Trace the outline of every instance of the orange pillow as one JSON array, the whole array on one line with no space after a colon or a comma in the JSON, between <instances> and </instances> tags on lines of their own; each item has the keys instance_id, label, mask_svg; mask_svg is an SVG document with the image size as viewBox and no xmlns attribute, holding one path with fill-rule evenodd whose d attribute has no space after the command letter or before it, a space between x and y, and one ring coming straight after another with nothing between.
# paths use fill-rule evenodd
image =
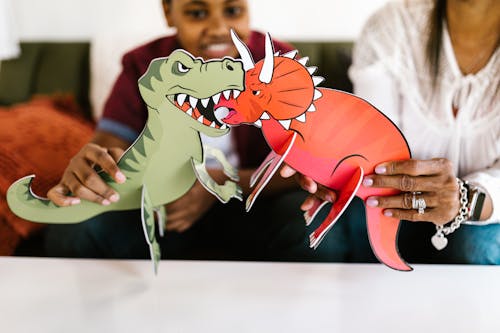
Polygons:
<instances>
[{"instance_id":1,"label":"orange pillow","mask_svg":"<svg viewBox=\"0 0 500 333\"><path fill-rule=\"evenodd\" d=\"M5 195L8 188L15 180L30 174L37 175L32 184L33 190L36 194L45 197L48 190L57 183L70 160L92 136L94 125L91 121L86 120L79 116L78 107L73 99L46 96L36 98L29 102L8 107L0 107L0 255L11 255L20 241L42 228L43 224L29 222L14 215L7 206Z\"/></svg>"}]
</instances>

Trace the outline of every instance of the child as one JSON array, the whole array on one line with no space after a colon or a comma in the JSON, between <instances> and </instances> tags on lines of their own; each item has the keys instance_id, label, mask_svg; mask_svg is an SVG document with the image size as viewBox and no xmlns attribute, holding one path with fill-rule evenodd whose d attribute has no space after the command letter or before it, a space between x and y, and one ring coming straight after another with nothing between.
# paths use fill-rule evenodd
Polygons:
<instances>
[{"instance_id":1,"label":"child","mask_svg":"<svg viewBox=\"0 0 500 333\"><path fill-rule=\"evenodd\" d=\"M163 2L164 13L169 25L178 29L175 35L161 38L141 46L125 55L123 59L123 69L110 94L93 138L71 161L59 183L48 192L48 197L59 206L76 205L83 199L105 205L109 205L119 200L118 194L105 184L97 174L94 167L99 166L119 183L126 181L115 163L123 152L139 134L147 119L147 110L138 90L137 80L146 70L152 59L168 55L175 49L182 48L194 55L208 59L226 56L239 57L230 37L230 29L234 29L239 36L248 46L256 61L264 57L264 35L250 30L248 7L246 0L172 0ZM247 213L242 202L233 199L225 205L220 203L197 182L184 196L166 206L167 218L165 237L159 239L163 258L271 259L297 259L318 258L319 254L309 249L302 214L298 206L305 196L292 182L275 176L255 206ZM133 258L148 258L149 254L142 229L139 211L116 211L103 214L83 223L71 225L50 225L47 231L46 244L48 254L58 256ZM231 134L210 143L218 145L231 160L239 162L240 183L245 195L249 194L248 184L251 174L268 153L268 149L259 129L249 126L242 126L231 129ZM221 170L212 167L209 171L214 179L222 183L225 178ZM293 49L290 45L274 41L275 49L285 52Z\"/></svg>"}]
</instances>

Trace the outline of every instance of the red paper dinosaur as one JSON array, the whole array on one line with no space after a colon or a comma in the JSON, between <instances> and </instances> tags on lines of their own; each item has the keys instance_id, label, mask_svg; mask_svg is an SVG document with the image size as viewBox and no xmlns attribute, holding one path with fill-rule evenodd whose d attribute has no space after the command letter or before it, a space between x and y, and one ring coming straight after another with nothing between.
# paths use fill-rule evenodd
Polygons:
<instances>
[{"instance_id":1,"label":"red paper dinosaur","mask_svg":"<svg viewBox=\"0 0 500 333\"><path fill-rule=\"evenodd\" d=\"M215 107L216 113L226 113L223 122L232 125L247 123L260 127L272 151L251 178L251 187L263 175L246 203L248 211L257 196L283 162L319 183L337 192L337 198L325 220L310 236L310 246L316 248L330 228L335 224L355 195L365 200L368 196L380 196L394 194L396 190L360 187L364 175L373 173L376 165L384 161L408 159L411 155L406 140L397 127L382 113L363 99L348 93L331 89L316 87L324 78L312 76L317 67L306 67L307 57L296 59L297 50L281 55L274 52L270 37L266 36L266 58L255 64L245 44L232 32L233 40L243 60L245 71L245 89L239 96L228 101L222 99ZM396 240L400 221L394 218L383 216L382 209L366 207L366 215L369 238L374 253L381 262L394 269L406 271L412 270L399 255ZM311 222L325 202L310 209L305 215L307 225Z\"/></svg>"}]
</instances>

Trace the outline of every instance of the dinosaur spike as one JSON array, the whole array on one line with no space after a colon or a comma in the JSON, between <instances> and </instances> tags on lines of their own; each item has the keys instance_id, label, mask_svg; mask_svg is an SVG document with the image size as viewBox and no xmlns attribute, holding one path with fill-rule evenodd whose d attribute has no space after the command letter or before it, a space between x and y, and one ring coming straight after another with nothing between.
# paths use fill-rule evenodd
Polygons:
<instances>
[{"instance_id":1,"label":"dinosaur spike","mask_svg":"<svg viewBox=\"0 0 500 333\"><path fill-rule=\"evenodd\" d=\"M218 104L220 99L221 94L220 92L216 94L212 96L212 97L214 104Z\"/></svg>"},{"instance_id":2,"label":"dinosaur spike","mask_svg":"<svg viewBox=\"0 0 500 333\"><path fill-rule=\"evenodd\" d=\"M143 138L142 138L138 140L137 140L133 147L134 147L134 149L138 151L141 155L145 157L146 156L144 142Z\"/></svg>"},{"instance_id":3,"label":"dinosaur spike","mask_svg":"<svg viewBox=\"0 0 500 333\"><path fill-rule=\"evenodd\" d=\"M260 119L258 119L258 120L254 122L254 125L259 128L263 127L262 126L262 123Z\"/></svg>"},{"instance_id":4,"label":"dinosaur spike","mask_svg":"<svg viewBox=\"0 0 500 333\"><path fill-rule=\"evenodd\" d=\"M320 83L324 81L324 78L320 76L312 76L312 79L315 87L316 86L320 84Z\"/></svg>"},{"instance_id":5,"label":"dinosaur spike","mask_svg":"<svg viewBox=\"0 0 500 333\"><path fill-rule=\"evenodd\" d=\"M313 100L316 100L322 97L322 93L319 90L315 89L314 94Z\"/></svg>"},{"instance_id":6,"label":"dinosaur spike","mask_svg":"<svg viewBox=\"0 0 500 333\"><path fill-rule=\"evenodd\" d=\"M231 32L230 30L232 40L240 55L243 65L244 70L247 71L255 67L255 64L251 54L247 47L239 38L233 30L231 28Z\"/></svg>"},{"instance_id":7,"label":"dinosaur spike","mask_svg":"<svg viewBox=\"0 0 500 333\"><path fill-rule=\"evenodd\" d=\"M294 51L290 51L284 54L282 54L282 57L286 57L292 59L294 59L298 52L298 50L292 50Z\"/></svg>"},{"instance_id":8,"label":"dinosaur spike","mask_svg":"<svg viewBox=\"0 0 500 333\"><path fill-rule=\"evenodd\" d=\"M314 105L315 104L311 104L307 110L308 112L312 112L316 111L316 109Z\"/></svg>"},{"instance_id":9,"label":"dinosaur spike","mask_svg":"<svg viewBox=\"0 0 500 333\"><path fill-rule=\"evenodd\" d=\"M144 136L145 136L150 139L153 140L154 140L154 138L151 132L151 131L147 125L144 130Z\"/></svg>"},{"instance_id":10,"label":"dinosaur spike","mask_svg":"<svg viewBox=\"0 0 500 333\"><path fill-rule=\"evenodd\" d=\"M306 66L306 64L309 59L309 57L304 57L298 60L298 62L304 66Z\"/></svg>"},{"instance_id":11,"label":"dinosaur spike","mask_svg":"<svg viewBox=\"0 0 500 333\"><path fill-rule=\"evenodd\" d=\"M307 67L307 69L310 75L313 75L314 73L317 69L317 67L315 66L310 66L312 67Z\"/></svg>"},{"instance_id":12,"label":"dinosaur spike","mask_svg":"<svg viewBox=\"0 0 500 333\"><path fill-rule=\"evenodd\" d=\"M266 120L270 119L270 117L268 113L267 112L263 112L260 118L261 119Z\"/></svg>"},{"instance_id":13,"label":"dinosaur spike","mask_svg":"<svg viewBox=\"0 0 500 333\"><path fill-rule=\"evenodd\" d=\"M307 122L306 121L306 115L304 112L303 114L295 118L297 120L303 123Z\"/></svg>"},{"instance_id":14,"label":"dinosaur spike","mask_svg":"<svg viewBox=\"0 0 500 333\"><path fill-rule=\"evenodd\" d=\"M179 94L176 96L176 100L179 106L182 106L184 103L186 99L187 95L185 94Z\"/></svg>"},{"instance_id":15,"label":"dinosaur spike","mask_svg":"<svg viewBox=\"0 0 500 333\"><path fill-rule=\"evenodd\" d=\"M189 96L189 101L190 105L194 108L196 108L196 107L198 100L198 99L192 96Z\"/></svg>"},{"instance_id":16,"label":"dinosaur spike","mask_svg":"<svg viewBox=\"0 0 500 333\"><path fill-rule=\"evenodd\" d=\"M270 35L269 33L266 34L265 45L265 56L263 65L261 71L259 75L259 80L263 83L269 84L271 82L273 74L274 68L274 56L273 58L274 51L273 46Z\"/></svg>"},{"instance_id":17,"label":"dinosaur spike","mask_svg":"<svg viewBox=\"0 0 500 333\"><path fill-rule=\"evenodd\" d=\"M236 90L233 90L233 98L235 99L240 95L240 91Z\"/></svg>"},{"instance_id":18,"label":"dinosaur spike","mask_svg":"<svg viewBox=\"0 0 500 333\"><path fill-rule=\"evenodd\" d=\"M120 165L120 169L124 171L134 172L138 172L139 170L136 169L129 165L130 164L125 163Z\"/></svg>"},{"instance_id":19,"label":"dinosaur spike","mask_svg":"<svg viewBox=\"0 0 500 333\"><path fill-rule=\"evenodd\" d=\"M291 119L286 119L288 120L279 120L279 122L282 126L284 128L287 130L289 129L291 123Z\"/></svg>"}]
</instances>

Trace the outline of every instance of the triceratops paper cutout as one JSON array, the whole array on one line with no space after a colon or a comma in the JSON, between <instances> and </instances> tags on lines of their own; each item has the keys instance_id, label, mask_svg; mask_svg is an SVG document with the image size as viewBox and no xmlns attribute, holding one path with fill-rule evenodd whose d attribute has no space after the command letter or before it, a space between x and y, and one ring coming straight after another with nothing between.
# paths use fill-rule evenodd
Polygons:
<instances>
[{"instance_id":1,"label":"triceratops paper cutout","mask_svg":"<svg viewBox=\"0 0 500 333\"><path fill-rule=\"evenodd\" d=\"M394 194L394 190L360 187L363 175L373 173L376 165L384 161L409 159L411 155L407 142L397 127L382 113L366 101L354 95L340 91L316 87L324 78L312 76L317 67L306 67L307 57L296 59L297 50L284 54L274 53L270 35L266 36L266 58L255 64L245 44L232 32L233 41L241 55L246 73L245 80L245 89L238 97L219 101L215 107L215 113L226 113L224 122L231 125L246 123L260 127L272 151L252 176L250 185L254 186L261 174L261 179L245 203L248 211L258 195L282 163L286 163L299 172L312 178L317 182L337 191L338 197L325 220L310 236L310 246L316 248L326 234L344 211L355 195L365 199L369 196ZM381 262L394 269L407 271L412 269L400 258L396 242L399 220L384 216L381 208L367 208L366 212L369 237L372 249ZM307 225L311 222L325 202L310 209L305 215Z\"/></svg>"},{"instance_id":2,"label":"triceratops paper cutout","mask_svg":"<svg viewBox=\"0 0 500 333\"><path fill-rule=\"evenodd\" d=\"M49 223L77 223L107 211L120 210L141 209L143 227L150 250L156 272L161 253L156 241L154 219L157 215L161 231L165 216L163 205L179 198L191 188L197 178L206 189L215 195L224 203L233 198L242 199L242 191L235 182L228 180L222 185L217 184L208 174L205 167L206 153L213 155L222 165L227 176L235 181L239 180L237 172L227 161L221 152L212 148L202 146L200 132L213 137L225 135L229 132L229 128L217 120L213 111L213 105L233 94L238 94L244 87L244 72L240 61L227 58L204 62L201 58L195 58L184 50L176 50L169 57L156 59L151 62L147 71L138 81L141 95L148 107L148 120L141 134L119 160L118 165L127 178L125 183L117 184L106 173L100 173L102 178L120 194L119 202L106 206L84 201L77 205L60 208L47 199L35 195L31 190L32 175L20 179L11 185L7 193L8 205L15 214L30 221Z\"/></svg>"}]
</instances>

